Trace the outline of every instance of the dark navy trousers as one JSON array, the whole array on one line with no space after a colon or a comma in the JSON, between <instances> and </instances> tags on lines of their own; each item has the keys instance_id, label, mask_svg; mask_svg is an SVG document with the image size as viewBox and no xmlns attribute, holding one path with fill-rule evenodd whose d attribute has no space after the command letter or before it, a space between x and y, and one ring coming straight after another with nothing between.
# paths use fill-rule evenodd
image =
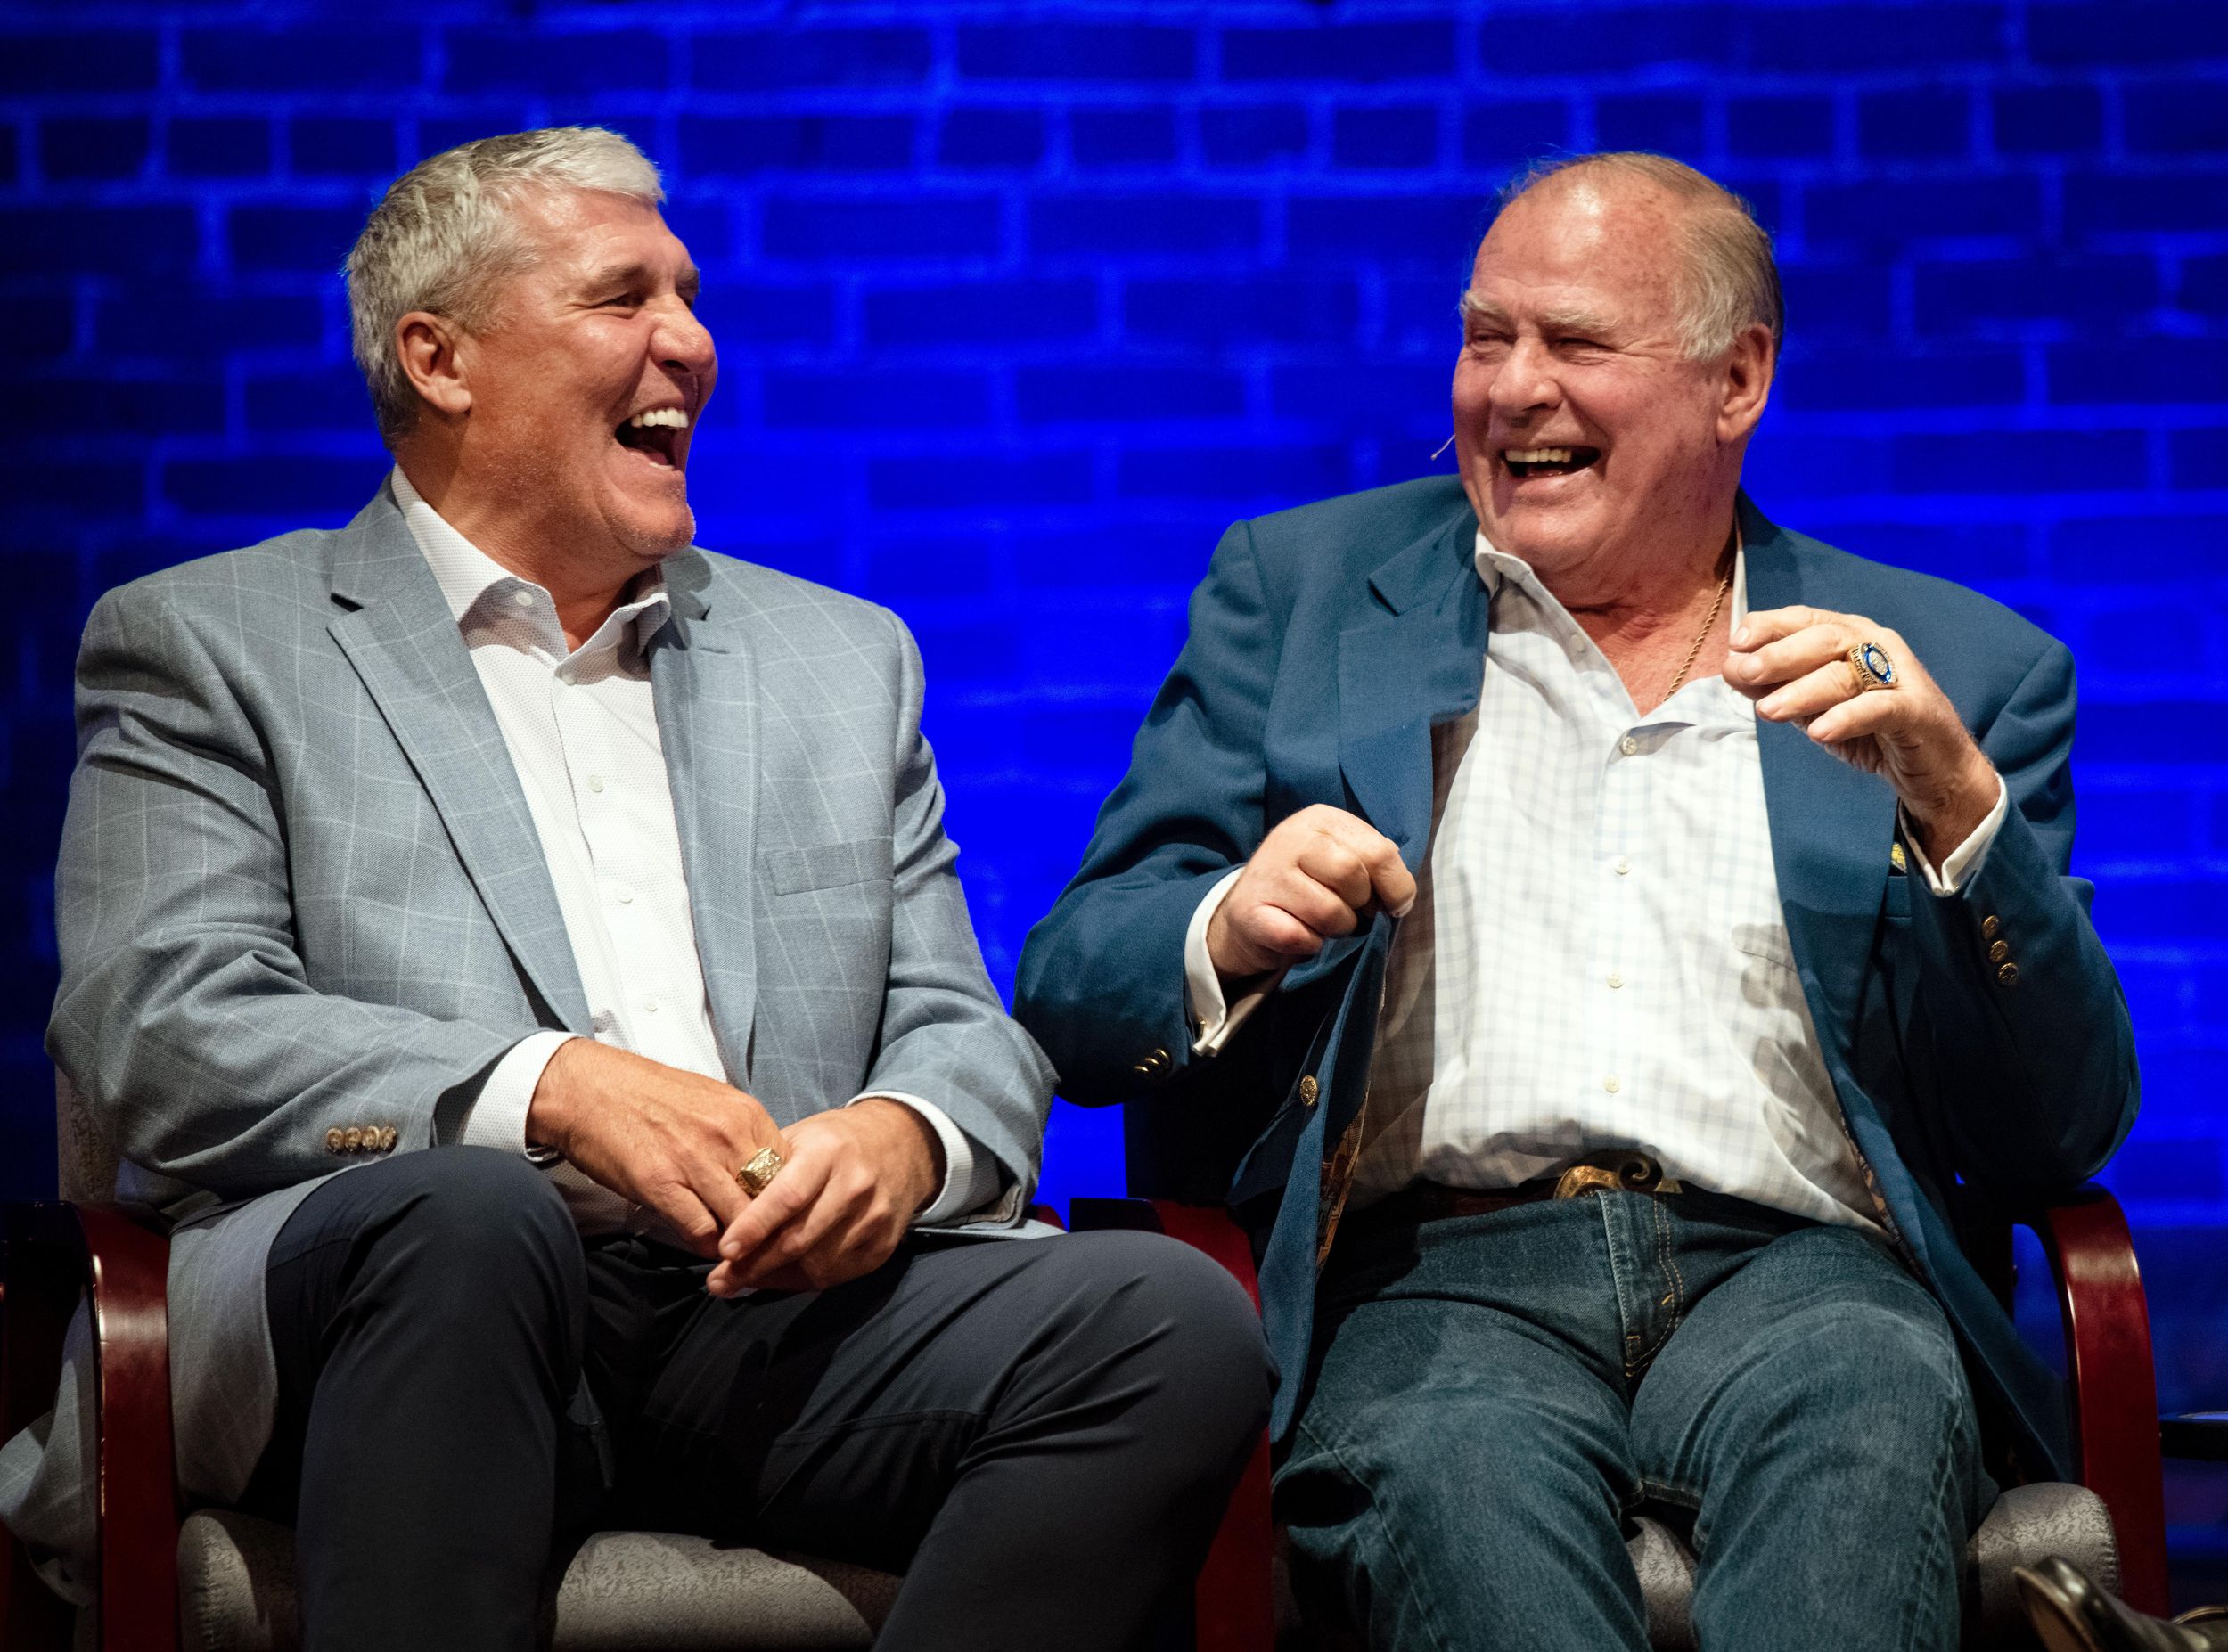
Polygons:
<instances>
[{"instance_id":1,"label":"dark navy trousers","mask_svg":"<svg viewBox=\"0 0 2228 1652\"><path fill-rule=\"evenodd\" d=\"M827 1291L709 1297L699 1260L635 1238L583 1242L545 1178L525 1161L486 1149L445 1148L404 1155L339 1175L304 1201L274 1246L266 1285L280 1388L277 1424L246 1503L295 1523L305 1635L311 1649L526 1648L567 1545L598 1526L685 1531L903 1572L905 1581L878 1645L902 1649L1053 1645L1075 1649L1134 1648L1194 1575L1265 1419L1273 1376L1251 1304L1228 1275L1193 1250L1157 1236L1120 1232L954 1244L913 1239L877 1272Z\"/></svg>"}]
</instances>

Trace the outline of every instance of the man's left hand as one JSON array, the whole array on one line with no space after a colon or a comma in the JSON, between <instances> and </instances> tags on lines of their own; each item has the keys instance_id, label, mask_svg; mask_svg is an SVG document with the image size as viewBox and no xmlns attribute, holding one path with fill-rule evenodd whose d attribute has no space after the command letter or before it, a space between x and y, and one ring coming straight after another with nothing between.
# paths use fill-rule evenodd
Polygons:
<instances>
[{"instance_id":1,"label":"man's left hand","mask_svg":"<svg viewBox=\"0 0 2228 1652\"><path fill-rule=\"evenodd\" d=\"M905 1234L912 1218L942 1186L943 1150L933 1126L913 1108L890 1099L871 1098L846 1107L807 1116L784 1132L784 1164L774 1178L724 1233L708 1288L715 1296L732 1296L742 1288L822 1289L863 1276L886 1262Z\"/></svg>"},{"instance_id":2,"label":"man's left hand","mask_svg":"<svg viewBox=\"0 0 2228 1652\"><path fill-rule=\"evenodd\" d=\"M1929 860L1938 866L1986 820L1998 798L1998 777L1941 689L1897 632L1861 616L1797 606L1751 613L1733 634L1724 672L1726 682L1755 700L1760 717L1798 724L1814 740L1858 768L1882 775L1892 785ZM1867 642L1886 652L1896 680L1893 685L1866 690L1850 650Z\"/></svg>"}]
</instances>

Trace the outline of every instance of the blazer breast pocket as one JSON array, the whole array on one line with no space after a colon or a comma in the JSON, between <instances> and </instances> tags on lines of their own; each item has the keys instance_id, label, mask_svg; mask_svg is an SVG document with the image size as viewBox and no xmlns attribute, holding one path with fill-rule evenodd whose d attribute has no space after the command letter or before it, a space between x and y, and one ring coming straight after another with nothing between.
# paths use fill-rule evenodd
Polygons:
<instances>
[{"instance_id":1,"label":"blazer breast pocket","mask_svg":"<svg viewBox=\"0 0 2228 1652\"><path fill-rule=\"evenodd\" d=\"M893 874L892 842L888 836L881 836L799 848L769 851L765 859L774 895L784 896L874 881L889 881Z\"/></svg>"}]
</instances>

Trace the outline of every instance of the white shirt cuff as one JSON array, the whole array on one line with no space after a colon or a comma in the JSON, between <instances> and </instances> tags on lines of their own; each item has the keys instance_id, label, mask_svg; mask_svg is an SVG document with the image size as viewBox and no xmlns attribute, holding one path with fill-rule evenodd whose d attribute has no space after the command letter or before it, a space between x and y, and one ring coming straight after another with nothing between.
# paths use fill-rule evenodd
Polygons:
<instances>
[{"instance_id":1,"label":"white shirt cuff","mask_svg":"<svg viewBox=\"0 0 2228 1652\"><path fill-rule=\"evenodd\" d=\"M544 1162L557 1157L555 1150L529 1145L526 1134L528 1115L540 1077L557 1049L577 1035L559 1029L534 1033L511 1048L496 1064L462 1121L455 1139L460 1144L489 1147Z\"/></svg>"},{"instance_id":2,"label":"white shirt cuff","mask_svg":"<svg viewBox=\"0 0 2228 1652\"><path fill-rule=\"evenodd\" d=\"M1999 774L1997 799L1993 808L1962 843L1945 858L1938 872L1927 859L1907 815L1898 807L1899 824L1907 856L1923 875L1933 895L1943 897L1955 895L1970 878L1978 874L2008 811L2008 787Z\"/></svg>"},{"instance_id":3,"label":"white shirt cuff","mask_svg":"<svg viewBox=\"0 0 2228 1652\"><path fill-rule=\"evenodd\" d=\"M941 1224L993 1205L999 1198L1002 1175L994 1157L980 1152L944 1111L916 1095L878 1090L854 1098L846 1106L873 1098L893 1100L912 1108L930 1125L943 1147L946 1178L936 1198L912 1218L913 1226Z\"/></svg>"},{"instance_id":4,"label":"white shirt cuff","mask_svg":"<svg viewBox=\"0 0 2228 1652\"><path fill-rule=\"evenodd\" d=\"M1234 1002L1228 1003L1208 948L1207 935L1210 920L1244 869L1241 865L1218 880L1201 901L1186 929L1184 961L1187 1010L1196 1032L1192 1053L1204 1057L1216 1056L1282 979L1283 971L1272 973Z\"/></svg>"}]
</instances>

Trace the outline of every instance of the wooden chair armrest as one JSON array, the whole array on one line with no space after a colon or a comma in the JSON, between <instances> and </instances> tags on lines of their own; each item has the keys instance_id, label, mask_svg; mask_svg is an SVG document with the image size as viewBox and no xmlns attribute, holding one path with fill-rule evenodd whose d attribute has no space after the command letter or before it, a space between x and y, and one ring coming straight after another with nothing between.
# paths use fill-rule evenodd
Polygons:
<instances>
[{"instance_id":1,"label":"wooden chair armrest","mask_svg":"<svg viewBox=\"0 0 2228 1652\"><path fill-rule=\"evenodd\" d=\"M174 1652L177 1645L176 1553L180 1517L176 1488L167 1342L168 1239L134 1213L114 1205L13 1205L7 1212L6 1408L11 1427L19 1426L53 1403L65 1329L81 1292L90 1294L96 1375L102 1634L106 1644ZM19 1329L17 1308L37 1305ZM11 1610L20 1590L10 1577Z\"/></svg>"},{"instance_id":2,"label":"wooden chair armrest","mask_svg":"<svg viewBox=\"0 0 2228 1652\"><path fill-rule=\"evenodd\" d=\"M2121 1552L2123 1597L2140 1610L2164 1616L2170 1611L2163 1504L2160 1429L2147 1302L2125 1214L2110 1193L2093 1184L2054 1202L2013 1212L2013 1219L2032 1228L2041 1240L2057 1286L2073 1412L2076 1476L2106 1503L2113 1519Z\"/></svg>"},{"instance_id":3,"label":"wooden chair armrest","mask_svg":"<svg viewBox=\"0 0 2228 1652\"><path fill-rule=\"evenodd\" d=\"M1198 1647L1225 1652L1271 1652L1275 1638L1273 1571L1276 1538L1270 1507L1270 1451L1266 1431L1241 1477L1201 1572L1195 1595L1195 1640ZM1070 1227L1077 1232L1109 1228L1163 1233L1205 1253L1237 1279L1258 1311L1260 1301L1252 1251L1246 1234L1225 1209L1163 1200L1075 1198L1070 1201Z\"/></svg>"}]
</instances>

